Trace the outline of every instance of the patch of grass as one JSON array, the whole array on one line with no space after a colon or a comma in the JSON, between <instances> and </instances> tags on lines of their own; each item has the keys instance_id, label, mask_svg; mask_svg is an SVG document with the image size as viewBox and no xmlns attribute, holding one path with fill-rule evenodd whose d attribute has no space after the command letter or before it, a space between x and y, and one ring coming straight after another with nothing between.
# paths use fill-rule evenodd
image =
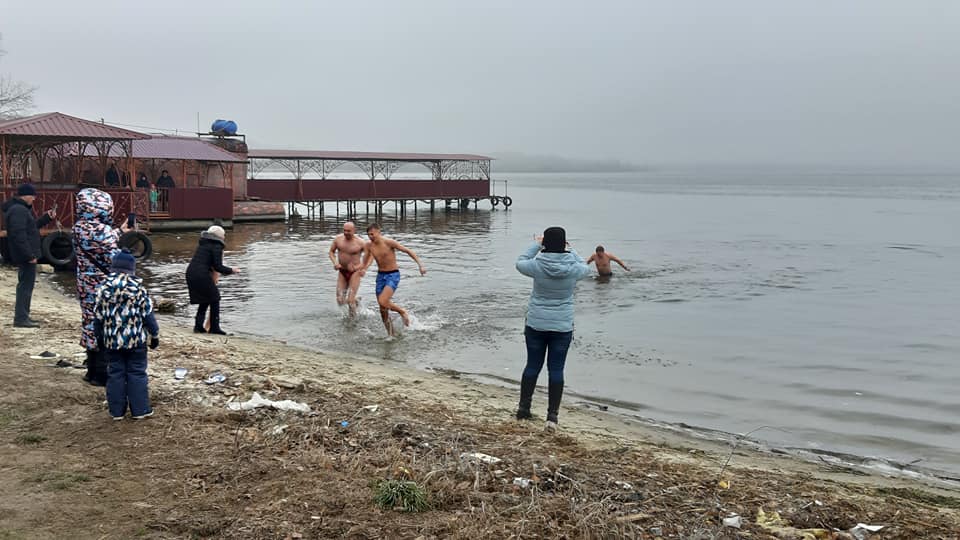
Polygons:
<instances>
[{"instance_id":1,"label":"patch of grass","mask_svg":"<svg viewBox=\"0 0 960 540\"><path fill-rule=\"evenodd\" d=\"M18 420L18 416L11 411L5 410L0 410L0 429L4 428L10 425L17 420ZM0 538L4 538L1 535ZM1 530L0 534L2 534Z\"/></svg>"},{"instance_id":2,"label":"patch of grass","mask_svg":"<svg viewBox=\"0 0 960 540\"><path fill-rule=\"evenodd\" d=\"M36 433L25 433L18 436L15 441L17 444L26 445L36 445L48 439L46 436Z\"/></svg>"},{"instance_id":3,"label":"patch of grass","mask_svg":"<svg viewBox=\"0 0 960 540\"><path fill-rule=\"evenodd\" d=\"M0 529L0 540L17 540L26 539L29 537L23 532L18 530L4 529Z\"/></svg>"},{"instance_id":4,"label":"patch of grass","mask_svg":"<svg viewBox=\"0 0 960 540\"><path fill-rule=\"evenodd\" d=\"M881 494L893 496L909 500L932 505L943 508L947 508L960 509L960 499L952 497L939 495L914 488L881 488L877 490Z\"/></svg>"},{"instance_id":5,"label":"patch of grass","mask_svg":"<svg viewBox=\"0 0 960 540\"><path fill-rule=\"evenodd\" d=\"M376 486L374 499L379 508L397 510L405 512L420 512L427 509L428 505L426 492L420 485L412 481L390 480L383 480Z\"/></svg>"},{"instance_id":6,"label":"patch of grass","mask_svg":"<svg viewBox=\"0 0 960 540\"><path fill-rule=\"evenodd\" d=\"M32 475L26 481L31 483L42 484L45 489L52 491L60 491L69 489L74 487L78 484L90 481L90 477L82 473L76 473L57 471L52 472L43 472Z\"/></svg>"}]
</instances>

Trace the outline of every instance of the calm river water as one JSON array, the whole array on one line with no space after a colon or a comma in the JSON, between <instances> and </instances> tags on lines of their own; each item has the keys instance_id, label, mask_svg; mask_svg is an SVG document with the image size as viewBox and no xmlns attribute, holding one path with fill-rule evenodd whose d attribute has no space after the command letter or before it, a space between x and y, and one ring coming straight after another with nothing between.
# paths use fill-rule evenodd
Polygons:
<instances>
[{"instance_id":1,"label":"calm river water","mask_svg":"<svg viewBox=\"0 0 960 540\"><path fill-rule=\"evenodd\" d=\"M575 342L567 362L568 400L606 403L626 414L738 434L771 425L753 436L778 446L870 456L960 473L960 289L957 285L960 249L960 176L690 170L623 174L507 175L513 209L427 212L423 204L403 221L387 215L383 231L418 252L429 272L421 278L412 262L400 255L403 278L395 298L415 315L415 325L397 339L387 339L375 309L373 273L365 277L361 289L363 313L359 321L349 321L334 302L335 273L325 255L343 220L329 216L321 220L239 226L228 232L227 263L242 267L244 274L222 280L226 329L277 338L306 347L359 353L424 368L447 368L502 382L517 382L525 360L521 329L531 281L514 271L514 260L536 233L553 224L567 227L569 241L585 257L600 243L634 268L606 282L588 278L577 287ZM155 233L155 256L142 271L153 293L187 299L182 275L196 242L197 232ZM373 219L360 215L358 230ZM189 325L186 309L178 316Z\"/></svg>"}]
</instances>

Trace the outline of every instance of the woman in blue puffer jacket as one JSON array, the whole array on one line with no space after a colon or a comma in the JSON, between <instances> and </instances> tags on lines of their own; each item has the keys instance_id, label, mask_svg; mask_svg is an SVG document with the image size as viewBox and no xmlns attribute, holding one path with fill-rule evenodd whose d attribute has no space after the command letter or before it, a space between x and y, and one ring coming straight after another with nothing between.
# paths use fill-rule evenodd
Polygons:
<instances>
[{"instance_id":1,"label":"woman in blue puffer jacket","mask_svg":"<svg viewBox=\"0 0 960 540\"><path fill-rule=\"evenodd\" d=\"M588 273L588 267L584 261L575 251L567 249L564 229L560 227L550 227L517 259L516 267L519 272L535 279L529 302L524 332L527 351L527 363L522 375L520 400L516 415L517 419L531 419L531 402L539 374L546 359L549 376L548 395L547 430L557 429L558 415L564 384L563 371L567 353L573 338L574 318L574 293L576 282Z\"/></svg>"}]
</instances>

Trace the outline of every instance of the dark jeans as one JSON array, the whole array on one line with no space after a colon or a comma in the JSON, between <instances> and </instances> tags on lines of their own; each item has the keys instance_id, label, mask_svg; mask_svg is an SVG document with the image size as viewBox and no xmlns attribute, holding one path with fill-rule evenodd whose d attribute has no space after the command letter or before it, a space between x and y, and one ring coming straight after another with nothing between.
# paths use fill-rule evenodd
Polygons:
<instances>
[{"instance_id":1,"label":"dark jeans","mask_svg":"<svg viewBox=\"0 0 960 540\"><path fill-rule=\"evenodd\" d=\"M106 355L109 362L106 390L109 411L112 417L121 417L125 415L129 403L130 412L132 416L139 416L149 413L151 409L148 392L147 363L147 352L146 348L107 350Z\"/></svg>"},{"instance_id":2,"label":"dark jeans","mask_svg":"<svg viewBox=\"0 0 960 540\"><path fill-rule=\"evenodd\" d=\"M36 263L20 263L18 270L18 284L16 289L15 312L14 323L26 323L29 319L32 296L36 279Z\"/></svg>"},{"instance_id":3,"label":"dark jeans","mask_svg":"<svg viewBox=\"0 0 960 540\"><path fill-rule=\"evenodd\" d=\"M550 384L560 384L564 383L563 372L566 356L573 338L573 332L538 331L526 325L524 331L527 354L527 363L523 373L523 378L537 380L546 358Z\"/></svg>"}]
</instances>

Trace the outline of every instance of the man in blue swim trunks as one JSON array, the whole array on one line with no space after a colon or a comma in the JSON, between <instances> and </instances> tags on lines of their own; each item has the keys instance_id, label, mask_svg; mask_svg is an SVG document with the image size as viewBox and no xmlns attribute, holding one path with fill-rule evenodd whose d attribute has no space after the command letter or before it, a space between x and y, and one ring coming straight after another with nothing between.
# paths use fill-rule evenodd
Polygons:
<instances>
[{"instance_id":1,"label":"man in blue swim trunks","mask_svg":"<svg viewBox=\"0 0 960 540\"><path fill-rule=\"evenodd\" d=\"M378 267L378 273L376 281L376 293L382 319L389 336L395 335L389 316L389 311L394 311L401 315L405 326L409 326L410 320L406 310L392 302L392 298L399 284L400 275L395 252L398 250L410 256L418 265L421 275L426 275L426 270L416 254L411 250L396 241L383 236L379 224L375 223L368 226L367 231L369 240L364 247L362 273L376 260Z\"/></svg>"}]
</instances>

